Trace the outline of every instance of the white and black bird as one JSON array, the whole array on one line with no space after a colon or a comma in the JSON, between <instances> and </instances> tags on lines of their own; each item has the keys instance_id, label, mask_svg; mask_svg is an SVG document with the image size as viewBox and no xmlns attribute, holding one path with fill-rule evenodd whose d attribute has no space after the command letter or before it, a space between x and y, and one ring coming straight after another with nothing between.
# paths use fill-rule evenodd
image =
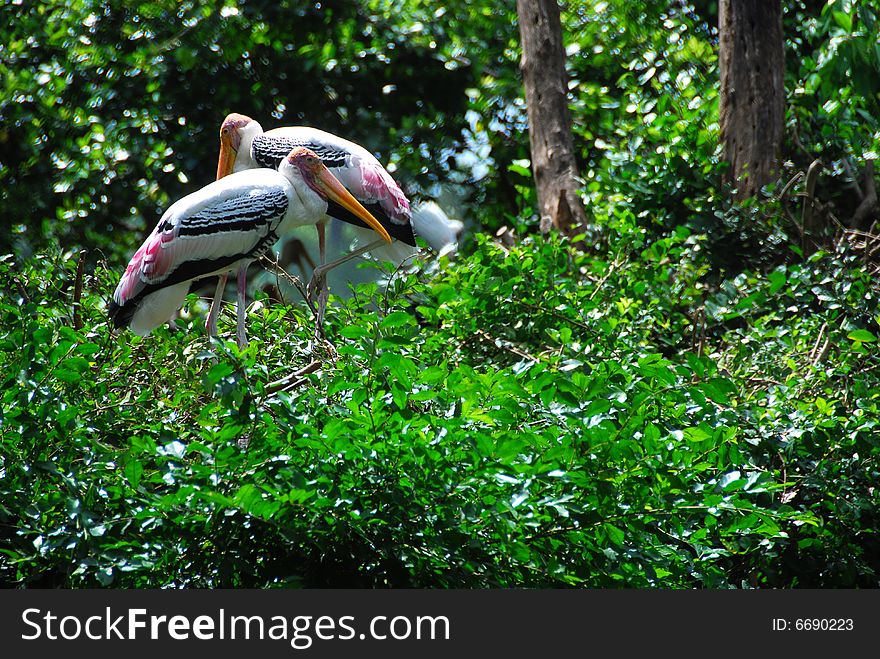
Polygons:
<instances>
[{"instance_id":1,"label":"white and black bird","mask_svg":"<svg viewBox=\"0 0 880 659\"><path fill-rule=\"evenodd\" d=\"M227 116L221 126L217 178L254 168L277 168L288 151L295 147L305 147L315 152L333 174L380 223L394 240L390 245L375 240L375 236L356 215L332 201L328 204L327 217L317 223L320 263L314 272L308 290L321 289L321 304L326 304L325 275L329 270L354 257L369 251L375 258L399 262L415 252L416 236L423 238L436 252L447 247L453 235L456 241L462 225L430 209L414 214L406 195L374 155L358 144L319 129L301 126L276 128L265 132L258 122L242 114L232 113ZM330 217L353 224L360 247L331 262L326 263L325 226Z\"/></svg>"},{"instance_id":2,"label":"white and black bird","mask_svg":"<svg viewBox=\"0 0 880 659\"><path fill-rule=\"evenodd\" d=\"M219 274L224 281L229 272L238 272L237 340L240 346L246 345L245 321L246 273L250 262L267 252L278 239L297 226L316 224L325 218L329 204L342 208L389 243L392 239L380 222L365 209L327 168L313 151L303 147L291 148L282 158L278 169L257 169L239 172L216 181L174 203L163 215L152 233L132 257L107 309L115 327L128 327L137 334L145 335L168 320L182 306L192 281ZM219 300L215 298L206 325L208 335L215 335ZM222 297L222 288L218 287L217 297Z\"/></svg>"}]
</instances>

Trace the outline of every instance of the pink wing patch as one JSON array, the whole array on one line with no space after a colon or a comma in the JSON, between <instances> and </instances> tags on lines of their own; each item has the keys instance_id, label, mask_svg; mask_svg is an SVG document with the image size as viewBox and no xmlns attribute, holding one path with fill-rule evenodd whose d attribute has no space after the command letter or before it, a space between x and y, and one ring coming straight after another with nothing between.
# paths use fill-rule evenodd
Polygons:
<instances>
[{"instance_id":1,"label":"pink wing patch","mask_svg":"<svg viewBox=\"0 0 880 659\"><path fill-rule=\"evenodd\" d=\"M172 269L173 261L171 253L167 248L168 244L176 237L176 226L167 231L158 230L165 222L161 219L159 225L132 257L120 281L114 294L114 301L121 306L138 294L146 283L155 283L161 281L168 273Z\"/></svg>"},{"instance_id":2,"label":"pink wing patch","mask_svg":"<svg viewBox=\"0 0 880 659\"><path fill-rule=\"evenodd\" d=\"M409 202L401 189L384 168L380 165L355 157L355 162L359 170L360 194L353 190L351 191L362 201L377 201L394 223L405 224L409 222L411 216Z\"/></svg>"}]
</instances>

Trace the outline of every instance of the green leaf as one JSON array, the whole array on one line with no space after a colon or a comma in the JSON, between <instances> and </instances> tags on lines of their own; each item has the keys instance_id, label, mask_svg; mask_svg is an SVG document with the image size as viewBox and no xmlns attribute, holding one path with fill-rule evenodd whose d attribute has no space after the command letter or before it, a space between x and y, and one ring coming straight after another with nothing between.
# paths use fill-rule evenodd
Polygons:
<instances>
[{"instance_id":1,"label":"green leaf","mask_svg":"<svg viewBox=\"0 0 880 659\"><path fill-rule=\"evenodd\" d=\"M844 12L838 11L833 11L832 15L836 23L843 29L847 32L852 32L852 17Z\"/></svg>"},{"instance_id":2,"label":"green leaf","mask_svg":"<svg viewBox=\"0 0 880 659\"><path fill-rule=\"evenodd\" d=\"M215 364L208 372L205 377L205 382L207 386L211 386L215 385L223 379L233 373L234 369L232 365L222 361L221 363Z\"/></svg>"},{"instance_id":3,"label":"green leaf","mask_svg":"<svg viewBox=\"0 0 880 659\"><path fill-rule=\"evenodd\" d=\"M380 323L380 326L384 329L389 329L412 323L414 318L408 312L400 311L395 311L385 316Z\"/></svg>"},{"instance_id":4,"label":"green leaf","mask_svg":"<svg viewBox=\"0 0 880 659\"><path fill-rule=\"evenodd\" d=\"M420 372L416 380L420 383L431 385L435 385L445 380L448 373L448 369L438 366L431 366Z\"/></svg>"},{"instance_id":5,"label":"green leaf","mask_svg":"<svg viewBox=\"0 0 880 659\"><path fill-rule=\"evenodd\" d=\"M129 459L124 466L124 474L132 489L137 489L140 482L143 471L143 465L139 460Z\"/></svg>"},{"instance_id":6,"label":"green leaf","mask_svg":"<svg viewBox=\"0 0 880 659\"><path fill-rule=\"evenodd\" d=\"M407 392L395 384L391 386L391 392L393 401L399 409L405 409L407 402Z\"/></svg>"},{"instance_id":7,"label":"green leaf","mask_svg":"<svg viewBox=\"0 0 880 659\"><path fill-rule=\"evenodd\" d=\"M366 337L370 335L368 330L358 325L348 325L339 331L340 335L346 338L354 339Z\"/></svg>"},{"instance_id":8,"label":"green leaf","mask_svg":"<svg viewBox=\"0 0 880 659\"><path fill-rule=\"evenodd\" d=\"M852 330L847 336L851 341L869 342L873 342L877 340L874 334L866 330L862 329Z\"/></svg>"},{"instance_id":9,"label":"green leaf","mask_svg":"<svg viewBox=\"0 0 880 659\"><path fill-rule=\"evenodd\" d=\"M603 527L610 541L613 544L617 546L623 546L625 538L625 534L623 530L612 524L606 522L603 523Z\"/></svg>"},{"instance_id":10,"label":"green leaf","mask_svg":"<svg viewBox=\"0 0 880 659\"><path fill-rule=\"evenodd\" d=\"M701 442L712 438L712 435L702 428L698 427L690 427L684 429L683 433L685 438L689 441L694 442Z\"/></svg>"},{"instance_id":11,"label":"green leaf","mask_svg":"<svg viewBox=\"0 0 880 659\"><path fill-rule=\"evenodd\" d=\"M723 475L718 481L717 486L722 491L728 491L737 489L747 481L741 477L741 472L737 470L734 470Z\"/></svg>"},{"instance_id":12,"label":"green leaf","mask_svg":"<svg viewBox=\"0 0 880 659\"><path fill-rule=\"evenodd\" d=\"M787 280L786 273L782 270L775 270L769 274L768 277L770 284L768 291L768 295L773 295L781 289L786 284Z\"/></svg>"}]
</instances>

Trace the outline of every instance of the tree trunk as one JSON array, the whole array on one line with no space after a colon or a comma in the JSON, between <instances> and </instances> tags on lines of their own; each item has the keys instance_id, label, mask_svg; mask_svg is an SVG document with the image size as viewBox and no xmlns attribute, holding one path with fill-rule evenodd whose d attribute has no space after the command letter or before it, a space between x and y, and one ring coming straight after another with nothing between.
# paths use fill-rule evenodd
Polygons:
<instances>
[{"instance_id":1,"label":"tree trunk","mask_svg":"<svg viewBox=\"0 0 880 659\"><path fill-rule=\"evenodd\" d=\"M761 187L776 180L779 154L783 133L785 108L784 61L781 0L719 0L719 62L721 82L719 117L723 157L730 165L724 179L736 188L735 199L740 200L757 195Z\"/></svg>"},{"instance_id":2,"label":"tree trunk","mask_svg":"<svg viewBox=\"0 0 880 659\"><path fill-rule=\"evenodd\" d=\"M567 79L558 0L517 0L518 19L522 48L521 68L523 76L528 113L531 159L537 192L542 232L548 231L551 225L567 234L575 233L586 224L585 212L578 193L577 172L568 99Z\"/></svg>"}]
</instances>

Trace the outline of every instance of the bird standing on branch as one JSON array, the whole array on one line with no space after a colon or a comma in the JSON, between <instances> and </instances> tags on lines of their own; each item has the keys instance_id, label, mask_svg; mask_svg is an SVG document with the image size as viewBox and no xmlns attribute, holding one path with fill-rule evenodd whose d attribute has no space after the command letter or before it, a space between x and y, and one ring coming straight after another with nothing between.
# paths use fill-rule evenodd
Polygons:
<instances>
[{"instance_id":1,"label":"bird standing on branch","mask_svg":"<svg viewBox=\"0 0 880 659\"><path fill-rule=\"evenodd\" d=\"M416 242L409 201L392 177L372 154L361 146L332 134L311 127L281 127L264 132L259 123L243 114L231 113L221 125L217 178L221 179L231 173L260 167L273 169L277 168L290 148L305 147L319 155L329 170L380 223L395 241L391 246L375 239L362 220L348 209L331 201L328 205L326 216L317 222L320 264L314 271L308 289L310 293L318 292L319 323L323 315L327 299L326 272L344 262L369 251L378 258L399 261L413 253ZM359 241L368 243L329 263L326 259L325 226L331 217L353 224ZM225 283L222 279L217 288L219 296Z\"/></svg>"},{"instance_id":2,"label":"bird standing on branch","mask_svg":"<svg viewBox=\"0 0 880 659\"><path fill-rule=\"evenodd\" d=\"M166 321L183 304L191 282L205 277L219 275L224 282L229 272L238 272L237 338L240 348L247 344L245 329L246 273L250 262L267 252L278 238L298 226L314 224L325 219L329 204L342 208L390 243L391 237L382 224L352 196L311 149L298 147L290 149L282 158L278 171L263 169L243 171L214 182L174 203L164 214L151 234L133 256L117 287L107 311L116 328L129 326L136 334L145 335ZM206 324L209 336L216 335L219 303L223 290L219 287Z\"/></svg>"}]
</instances>

